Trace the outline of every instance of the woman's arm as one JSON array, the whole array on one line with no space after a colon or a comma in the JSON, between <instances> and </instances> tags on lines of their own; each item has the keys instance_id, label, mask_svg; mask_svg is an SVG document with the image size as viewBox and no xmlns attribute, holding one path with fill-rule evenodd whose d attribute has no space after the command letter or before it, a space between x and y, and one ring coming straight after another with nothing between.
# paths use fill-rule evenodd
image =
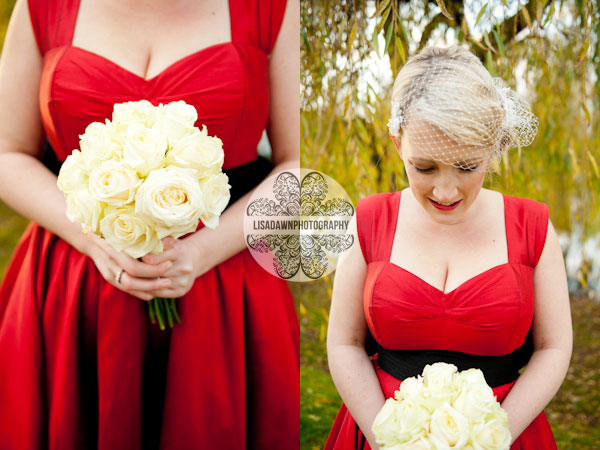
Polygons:
<instances>
[{"instance_id":1,"label":"woman's arm","mask_svg":"<svg viewBox=\"0 0 600 450\"><path fill-rule=\"evenodd\" d=\"M367 267L355 232L355 242L347 256L340 258L335 275L327 338L327 349L330 372L337 389L347 408L367 439L372 449L378 449L371 427L377 414L383 406L385 399L372 363L365 350L366 323L363 310L363 292L367 271ZM350 230L356 230L355 217L351 223Z\"/></svg>"},{"instance_id":2,"label":"woman's arm","mask_svg":"<svg viewBox=\"0 0 600 450\"><path fill-rule=\"evenodd\" d=\"M272 157L274 168L271 174L288 169L296 169L300 167L300 143L299 69L299 4L297 0L288 0L281 28L269 60L269 77L270 95L269 118L267 130L272 149ZM157 296L166 297L180 297L190 289L194 279L246 248L243 225L246 206L251 197L251 191L234 203L221 215L217 229L203 228L183 239L166 243L168 248L162 255L148 255L142 260L154 264L171 259L174 263L173 268L165 275L173 280L173 287L152 292Z\"/></svg>"},{"instance_id":3,"label":"woman's arm","mask_svg":"<svg viewBox=\"0 0 600 450\"><path fill-rule=\"evenodd\" d=\"M572 350L572 328L567 281L562 254L555 230L549 220L545 246L534 273L535 305L533 324L534 352L527 366L502 403L502 407L507 411L513 442L551 400L559 388L567 372Z\"/></svg>"},{"instance_id":4,"label":"woman's arm","mask_svg":"<svg viewBox=\"0 0 600 450\"><path fill-rule=\"evenodd\" d=\"M122 253L116 252L92 236L83 235L80 225L69 221L66 216L66 200L56 185L57 178L37 158L42 136L41 118L38 100L42 61L34 36L26 0L18 0L10 20L0 62L0 196L11 208L60 237L81 252L92 257L96 265L108 282L115 283L114 276L122 267L129 273L123 276L123 283L117 287L141 298L148 299L146 294L140 291L159 287L163 281L141 279L134 277L159 277L164 271L164 266L151 266L137 261ZM127 282L127 288L122 287Z\"/></svg>"}]
</instances>

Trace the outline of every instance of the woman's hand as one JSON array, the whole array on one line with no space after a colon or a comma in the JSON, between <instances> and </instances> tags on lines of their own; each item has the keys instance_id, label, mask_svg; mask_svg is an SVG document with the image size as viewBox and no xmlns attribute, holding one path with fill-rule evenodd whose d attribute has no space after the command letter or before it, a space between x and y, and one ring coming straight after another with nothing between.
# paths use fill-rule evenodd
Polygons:
<instances>
[{"instance_id":1,"label":"woman's hand","mask_svg":"<svg viewBox=\"0 0 600 450\"><path fill-rule=\"evenodd\" d=\"M92 260L106 281L121 290L143 300L148 301L157 296L152 292L168 289L171 285L171 280L164 276L174 264L168 260L162 260L156 264L138 261L124 253L115 250L104 240L92 233L87 234L89 241L86 253ZM123 270L118 283L116 276Z\"/></svg>"},{"instance_id":2,"label":"woman's hand","mask_svg":"<svg viewBox=\"0 0 600 450\"><path fill-rule=\"evenodd\" d=\"M197 272L195 265L194 254L196 247L184 239L180 240L169 236L163 239L164 250L160 255L148 254L142 258L143 264L160 268L169 263L169 268L160 275L161 279L169 281L169 285L152 289L150 293L153 297L170 298L179 298L186 294L191 288L197 276Z\"/></svg>"}]
</instances>

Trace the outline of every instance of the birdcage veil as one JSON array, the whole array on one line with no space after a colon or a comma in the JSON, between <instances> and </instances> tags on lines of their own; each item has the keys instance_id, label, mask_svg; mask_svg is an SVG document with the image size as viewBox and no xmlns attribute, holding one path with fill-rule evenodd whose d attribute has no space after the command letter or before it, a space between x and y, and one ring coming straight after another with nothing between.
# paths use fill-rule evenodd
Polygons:
<instances>
[{"instance_id":1,"label":"birdcage veil","mask_svg":"<svg viewBox=\"0 0 600 450\"><path fill-rule=\"evenodd\" d=\"M411 58L403 67L396 79L392 96L391 116L388 123L390 135L400 138L405 135L411 146L436 161L471 170L476 167L490 168L491 162L509 148L527 146L534 140L537 130L538 120L524 100L500 78L493 78L481 63L478 58L463 48L455 46L448 48L429 47ZM473 165L473 160L488 161L485 165Z\"/></svg>"}]
</instances>

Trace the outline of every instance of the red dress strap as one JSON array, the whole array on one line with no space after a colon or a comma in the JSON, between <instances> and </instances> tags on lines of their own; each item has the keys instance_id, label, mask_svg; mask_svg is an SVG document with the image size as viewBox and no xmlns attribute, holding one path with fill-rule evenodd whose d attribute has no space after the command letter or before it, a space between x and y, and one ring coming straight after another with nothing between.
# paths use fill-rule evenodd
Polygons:
<instances>
[{"instance_id":1,"label":"red dress strap","mask_svg":"<svg viewBox=\"0 0 600 450\"><path fill-rule=\"evenodd\" d=\"M505 206L506 227L509 262L526 265L535 269L545 245L549 214L547 205L543 203L529 199L509 196L505 196Z\"/></svg>"},{"instance_id":2,"label":"red dress strap","mask_svg":"<svg viewBox=\"0 0 600 450\"><path fill-rule=\"evenodd\" d=\"M260 49L267 54L270 54L275 44L280 29L282 24L287 2L286 0L230 0L229 4L230 8L231 31L232 35L232 42L237 43L247 42Z\"/></svg>"},{"instance_id":3,"label":"red dress strap","mask_svg":"<svg viewBox=\"0 0 600 450\"><path fill-rule=\"evenodd\" d=\"M369 196L359 200L356 207L357 233L364 259L368 263L376 261L389 261L396 225L401 192L400 191L392 193L381 193Z\"/></svg>"},{"instance_id":4,"label":"red dress strap","mask_svg":"<svg viewBox=\"0 0 600 450\"><path fill-rule=\"evenodd\" d=\"M79 0L28 0L30 18L32 23L33 29L40 53L44 56L46 52L53 48L71 44L72 40L79 7Z\"/></svg>"}]
</instances>

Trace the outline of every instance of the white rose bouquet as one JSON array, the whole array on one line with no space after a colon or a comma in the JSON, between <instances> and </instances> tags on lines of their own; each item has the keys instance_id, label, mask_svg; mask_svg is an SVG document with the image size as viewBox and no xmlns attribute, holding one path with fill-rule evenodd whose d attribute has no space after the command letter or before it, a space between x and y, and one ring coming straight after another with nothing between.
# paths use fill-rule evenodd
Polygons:
<instances>
[{"instance_id":1,"label":"white rose bouquet","mask_svg":"<svg viewBox=\"0 0 600 450\"><path fill-rule=\"evenodd\" d=\"M380 448L398 450L402 449L437 450L459 449L478 450L509 450L511 440L506 413L497 401L492 390L487 384L480 369L473 369L457 372L457 366L445 363L435 363L424 368L422 375L408 378L402 382L394 397L387 400L373 423L372 429Z\"/></svg>"},{"instance_id":2,"label":"white rose bouquet","mask_svg":"<svg viewBox=\"0 0 600 450\"><path fill-rule=\"evenodd\" d=\"M58 187L65 195L69 220L81 223L84 233L91 232L106 240L115 250L123 252L136 259L150 253L158 254L163 251L162 237L171 236L176 238L196 230L200 220L209 228L217 228L221 214L230 199L228 178L222 171L224 156L221 139L209 136L205 125L202 130L194 126L198 118L196 108L182 101L154 106L147 100L114 104L112 120L91 123L80 137L80 150L74 150L62 165L58 178ZM160 326L164 330L165 315L170 326L179 321L174 299L155 298L149 304L150 317L154 324L158 318Z\"/></svg>"}]
</instances>

